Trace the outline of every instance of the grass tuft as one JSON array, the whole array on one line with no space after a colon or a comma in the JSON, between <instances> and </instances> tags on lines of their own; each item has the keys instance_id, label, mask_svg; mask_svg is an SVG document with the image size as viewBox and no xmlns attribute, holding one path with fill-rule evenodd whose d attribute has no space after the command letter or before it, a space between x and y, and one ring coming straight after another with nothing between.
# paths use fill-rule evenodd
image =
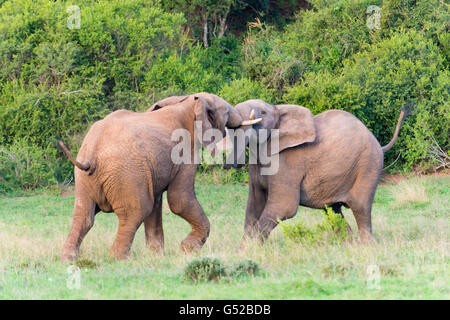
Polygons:
<instances>
[{"instance_id":1,"label":"grass tuft","mask_svg":"<svg viewBox=\"0 0 450 320\"><path fill-rule=\"evenodd\" d=\"M425 203L429 202L429 198L427 194L425 186L422 181L417 179L418 178L414 178L410 180L404 180L397 184L393 190L393 195L395 199L398 204L403 205L409 203Z\"/></svg>"},{"instance_id":2,"label":"grass tuft","mask_svg":"<svg viewBox=\"0 0 450 320\"><path fill-rule=\"evenodd\" d=\"M246 259L246 260L239 261L233 265L229 273L230 277L234 277L239 278L247 276L253 276L257 275L260 271L260 269L259 264L255 261L250 259Z\"/></svg>"},{"instance_id":3,"label":"grass tuft","mask_svg":"<svg viewBox=\"0 0 450 320\"><path fill-rule=\"evenodd\" d=\"M82 258L76 260L75 265L80 268L93 269L97 267L98 265L97 263L89 259Z\"/></svg>"},{"instance_id":4,"label":"grass tuft","mask_svg":"<svg viewBox=\"0 0 450 320\"><path fill-rule=\"evenodd\" d=\"M205 257L200 257L202 258L197 258L188 263L188 264L184 270L184 274L186 278L194 282L207 281L218 281L222 277L226 276L226 269L223 263L219 259L215 258Z\"/></svg>"},{"instance_id":5,"label":"grass tuft","mask_svg":"<svg viewBox=\"0 0 450 320\"><path fill-rule=\"evenodd\" d=\"M326 206L325 211L325 217L323 221L311 228L306 225L302 220L298 220L294 223L288 223L279 221L283 235L287 238L295 242L310 244L319 243L339 243L349 238L349 235L347 229L348 224L342 216L334 212L331 208Z\"/></svg>"}]
</instances>

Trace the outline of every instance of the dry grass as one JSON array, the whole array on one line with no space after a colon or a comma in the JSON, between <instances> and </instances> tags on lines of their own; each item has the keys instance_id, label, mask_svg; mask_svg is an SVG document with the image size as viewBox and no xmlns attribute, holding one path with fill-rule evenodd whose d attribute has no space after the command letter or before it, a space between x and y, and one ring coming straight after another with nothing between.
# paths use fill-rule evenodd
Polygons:
<instances>
[{"instance_id":1,"label":"dry grass","mask_svg":"<svg viewBox=\"0 0 450 320\"><path fill-rule=\"evenodd\" d=\"M429 200L424 182L420 178L412 178L408 180L404 180L398 183L393 191L393 195L398 204L402 205L411 202L428 202Z\"/></svg>"}]
</instances>

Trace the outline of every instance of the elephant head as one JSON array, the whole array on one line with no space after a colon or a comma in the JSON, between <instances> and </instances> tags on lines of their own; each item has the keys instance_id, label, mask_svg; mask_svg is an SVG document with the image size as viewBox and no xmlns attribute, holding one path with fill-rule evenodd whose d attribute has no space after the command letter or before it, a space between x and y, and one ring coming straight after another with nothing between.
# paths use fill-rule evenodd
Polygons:
<instances>
[{"instance_id":1,"label":"elephant head","mask_svg":"<svg viewBox=\"0 0 450 320\"><path fill-rule=\"evenodd\" d=\"M235 108L239 113L241 117L244 121L248 119L261 118L262 120L251 127L247 126L243 128L246 131L251 128L255 130L256 135L255 138L259 139L258 131L262 129L267 130L267 135L262 135L266 140L258 140L258 144L263 144L267 142L267 146L269 151L269 155L273 155L289 148L295 147L307 143L314 142L316 137L316 133L312 114L309 109L295 105L272 105L260 100L249 100L244 102L237 104ZM233 159L228 159L227 163L234 163L234 167L238 167L237 160L245 150L235 150ZM272 147L272 141L278 138L278 148ZM249 144L249 136L247 133L245 145ZM226 164L225 168L231 167ZM279 129L275 131L271 130Z\"/></svg>"},{"instance_id":2,"label":"elephant head","mask_svg":"<svg viewBox=\"0 0 450 320\"><path fill-rule=\"evenodd\" d=\"M201 92L196 94L183 96L174 96L166 98L153 104L147 111L148 112L156 111L167 106L178 104L193 103L194 112L196 121L202 121L202 131L206 133L206 130L214 128L220 130L224 138L226 134L225 127L232 128L237 128L243 126L248 126L257 122L261 119L253 120L243 120L239 112L226 101L220 97L216 95L204 92ZM216 141L210 145L215 147ZM206 145L206 141L202 141L202 144Z\"/></svg>"}]
</instances>

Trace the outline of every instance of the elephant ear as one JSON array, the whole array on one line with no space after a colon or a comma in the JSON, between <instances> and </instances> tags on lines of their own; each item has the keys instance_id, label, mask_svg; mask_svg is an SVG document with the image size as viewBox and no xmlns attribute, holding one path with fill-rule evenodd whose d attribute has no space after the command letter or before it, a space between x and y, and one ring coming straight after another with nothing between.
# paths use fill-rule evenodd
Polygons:
<instances>
[{"instance_id":1,"label":"elephant ear","mask_svg":"<svg viewBox=\"0 0 450 320\"><path fill-rule=\"evenodd\" d=\"M298 146L302 144L315 141L316 133L313 117L311 111L304 107L293 105L279 105L275 106L279 113L278 137L279 141L279 152L292 147ZM276 150L271 152L272 155L276 153Z\"/></svg>"},{"instance_id":2,"label":"elephant ear","mask_svg":"<svg viewBox=\"0 0 450 320\"><path fill-rule=\"evenodd\" d=\"M203 136L198 137L204 147L211 142L209 141L203 141L203 137L206 131L213 128L215 125L215 118L213 110L207 101L203 97L196 95L194 98L194 105L195 121L200 121L202 130L201 135Z\"/></svg>"},{"instance_id":3,"label":"elephant ear","mask_svg":"<svg viewBox=\"0 0 450 320\"><path fill-rule=\"evenodd\" d=\"M152 105L147 111L148 112L150 112L158 110L166 106L176 104L182 102L188 98L188 96L172 96L167 98L166 98L159 101Z\"/></svg>"}]
</instances>

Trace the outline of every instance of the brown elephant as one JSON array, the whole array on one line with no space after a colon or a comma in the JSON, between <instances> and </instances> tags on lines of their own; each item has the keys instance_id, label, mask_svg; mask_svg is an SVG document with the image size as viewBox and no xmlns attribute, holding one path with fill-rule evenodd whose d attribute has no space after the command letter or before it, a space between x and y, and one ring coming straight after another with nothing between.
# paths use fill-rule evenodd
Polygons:
<instances>
[{"instance_id":1,"label":"brown elephant","mask_svg":"<svg viewBox=\"0 0 450 320\"><path fill-rule=\"evenodd\" d=\"M103 119L93 124L86 136L75 160L60 140L58 144L75 166L75 201L72 226L64 246L61 259L67 261L76 259L82 239L93 225L95 214L100 211L115 212L119 220L117 235L110 252L118 259L127 258L137 229L144 222L147 245L156 250L163 250L164 242L162 223L162 194L167 190L167 199L171 211L185 219L193 229L181 244L182 250L188 251L201 248L209 235L210 227L209 221L196 198L194 187L196 164L174 164L171 159L171 151L176 142L171 140L171 133L178 128L188 130L190 137L194 137L194 121L202 121L202 129L216 128L225 134L225 126L232 128L241 125L242 120L238 112L222 98L208 93L200 93L193 95L165 99L149 108L154 112L137 113L125 110L115 111ZM194 139L191 139L191 149L194 153ZM206 144L200 136L201 143Z\"/></svg>"},{"instance_id":2,"label":"brown elephant","mask_svg":"<svg viewBox=\"0 0 450 320\"><path fill-rule=\"evenodd\" d=\"M330 110L315 116L306 108L294 105L271 105L261 100L250 100L239 104L235 107L244 119L252 118L253 114L258 117L262 117L262 121L252 127L257 131L278 129L278 153L278 171L272 175L262 175L261 170L265 166L259 161L249 165L249 193L245 218L244 237L256 237L264 241L280 220L291 218L296 214L299 205L319 209L329 206L342 215L341 205L351 208L358 226L360 238L363 242L372 240L371 210L375 192L383 167L383 154L392 147L397 138L401 124L408 110L402 109L393 138L388 145L381 147L378 141L363 123L350 113L339 110ZM228 160L225 168L230 167L230 163L238 167L239 150L235 150ZM258 141L259 149L265 144L270 153L273 136L269 136L265 141Z\"/></svg>"}]
</instances>

